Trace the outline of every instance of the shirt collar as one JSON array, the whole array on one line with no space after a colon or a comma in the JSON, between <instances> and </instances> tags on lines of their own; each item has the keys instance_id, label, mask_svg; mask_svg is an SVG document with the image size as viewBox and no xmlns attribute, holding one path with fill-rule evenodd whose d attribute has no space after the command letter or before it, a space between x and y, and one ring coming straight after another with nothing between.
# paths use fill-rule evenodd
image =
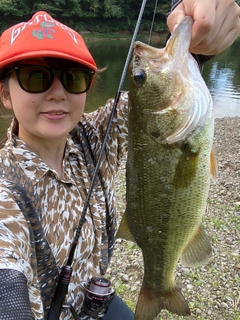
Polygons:
<instances>
[{"instance_id":1,"label":"shirt collar","mask_svg":"<svg viewBox=\"0 0 240 320\"><path fill-rule=\"evenodd\" d=\"M68 135L66 142L64 159L63 164L63 172L62 177L59 177L56 171L48 167L48 165L36 154L28 149L28 145L17 137L18 125L17 120L14 118L8 130L8 140L6 144L6 147L11 149L19 165L22 169L29 179L31 179L33 184L35 184L45 175L49 173L55 176L59 180L66 183L75 183L75 181L71 174L71 170L70 166L69 157L79 157L79 151L76 147L70 135Z\"/></svg>"}]
</instances>

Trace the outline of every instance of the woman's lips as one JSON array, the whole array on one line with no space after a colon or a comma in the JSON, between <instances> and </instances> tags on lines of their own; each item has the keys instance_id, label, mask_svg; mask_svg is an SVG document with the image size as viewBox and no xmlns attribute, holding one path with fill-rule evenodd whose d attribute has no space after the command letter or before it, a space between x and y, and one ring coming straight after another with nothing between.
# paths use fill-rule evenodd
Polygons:
<instances>
[{"instance_id":1,"label":"woman's lips","mask_svg":"<svg viewBox=\"0 0 240 320\"><path fill-rule=\"evenodd\" d=\"M65 118L68 113L63 111L50 111L46 112L42 112L41 114L46 118L50 120L60 120L64 118Z\"/></svg>"}]
</instances>

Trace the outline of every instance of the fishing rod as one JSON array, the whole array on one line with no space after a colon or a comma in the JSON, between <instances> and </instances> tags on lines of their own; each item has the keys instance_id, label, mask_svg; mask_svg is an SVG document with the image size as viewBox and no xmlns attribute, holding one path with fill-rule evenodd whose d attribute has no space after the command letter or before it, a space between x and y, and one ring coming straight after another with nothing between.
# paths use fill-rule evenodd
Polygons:
<instances>
[{"instance_id":1,"label":"fishing rod","mask_svg":"<svg viewBox=\"0 0 240 320\"><path fill-rule=\"evenodd\" d=\"M67 262L67 264L62 267L53 299L51 305L48 316L48 320L59 320L60 315L62 311L62 307L66 297L68 290L68 286L70 282L72 271L72 267L71 267L76 247L78 243L82 227L86 220L85 218L94 186L95 181L98 174L99 169L109 133L114 116L119 100L126 75L131 58L133 49L133 46L137 36L147 0L143 0L135 28L129 48L125 63L121 77L117 92L116 93L112 110L110 116L106 131L103 142L98 159L96 165L93 176L86 198L77 230L72 244Z\"/></svg>"}]
</instances>

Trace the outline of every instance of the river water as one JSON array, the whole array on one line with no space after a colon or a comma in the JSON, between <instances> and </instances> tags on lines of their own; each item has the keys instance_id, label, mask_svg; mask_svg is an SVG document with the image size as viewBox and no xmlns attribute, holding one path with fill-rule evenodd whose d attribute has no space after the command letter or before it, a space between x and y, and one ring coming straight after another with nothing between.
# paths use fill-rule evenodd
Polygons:
<instances>
[{"instance_id":1,"label":"river water","mask_svg":"<svg viewBox=\"0 0 240 320\"><path fill-rule=\"evenodd\" d=\"M218 55L212 60L206 63L203 70L203 76L212 95L214 103L214 107L215 117L219 118L227 116L228 117L240 116L240 64L239 60L240 44L240 36L239 39L229 48L222 53ZM108 98L114 98L119 85L120 80L130 43L130 41L122 40L101 41L88 41L87 44L99 68L107 67L97 80L88 94L85 111L89 112L105 104ZM10 121L4 117L0 116L0 140L6 133L6 129ZM123 90L128 90L129 79L127 74ZM163 46L160 42L153 45L157 47Z\"/></svg>"},{"instance_id":2,"label":"river water","mask_svg":"<svg viewBox=\"0 0 240 320\"><path fill-rule=\"evenodd\" d=\"M231 117L236 116L240 116L240 63L239 59L240 45L240 36L239 39L229 48L210 61L206 63L203 69L203 77L213 97L215 117L219 118L227 116ZM121 75L125 61L129 46L129 41L98 41L96 42L89 42L88 45L93 56L97 63L98 67L103 67L107 66L107 70L101 74L101 79L97 81L94 87L87 98L86 111L91 111L104 104L109 97L114 97L119 84ZM128 90L128 75L127 77L123 89ZM161 47L161 42L153 45Z\"/></svg>"}]
</instances>

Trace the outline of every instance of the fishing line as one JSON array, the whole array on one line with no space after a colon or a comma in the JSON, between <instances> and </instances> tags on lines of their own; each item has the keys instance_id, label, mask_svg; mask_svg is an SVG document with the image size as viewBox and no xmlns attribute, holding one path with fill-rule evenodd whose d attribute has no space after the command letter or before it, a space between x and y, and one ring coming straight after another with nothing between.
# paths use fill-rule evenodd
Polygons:
<instances>
[{"instance_id":1,"label":"fishing line","mask_svg":"<svg viewBox=\"0 0 240 320\"><path fill-rule=\"evenodd\" d=\"M156 12L158 1L159 0L156 0L155 3L155 7L154 9L152 21L150 30L149 34L148 43L149 46L151 40L153 27L155 19Z\"/></svg>"},{"instance_id":2,"label":"fishing line","mask_svg":"<svg viewBox=\"0 0 240 320\"><path fill-rule=\"evenodd\" d=\"M82 227L85 222L85 218L94 186L95 181L98 174L99 169L106 144L110 129L114 116L116 109L118 103L131 58L133 49L133 45L136 40L146 3L147 0L143 0L135 28L132 38L127 56L121 77L118 89L116 93L114 102L107 127L103 142L93 175L86 198L77 230L73 241L71 246L67 264L62 267L60 275L58 281L57 286L51 305L48 316L48 320L58 320L60 316L63 304L68 291L68 286L71 278L72 270L71 266L73 261L74 254L80 235Z\"/></svg>"}]
</instances>

